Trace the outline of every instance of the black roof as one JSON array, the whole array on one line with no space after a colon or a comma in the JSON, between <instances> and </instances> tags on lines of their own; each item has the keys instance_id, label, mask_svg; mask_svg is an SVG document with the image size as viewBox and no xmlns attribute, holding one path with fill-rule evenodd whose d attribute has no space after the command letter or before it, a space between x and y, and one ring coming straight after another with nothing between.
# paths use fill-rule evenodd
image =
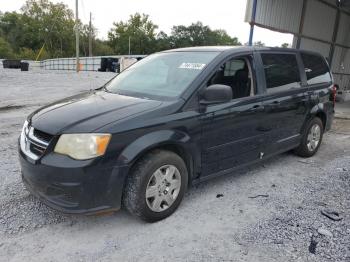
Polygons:
<instances>
[{"instance_id":1,"label":"black roof","mask_svg":"<svg viewBox=\"0 0 350 262\"><path fill-rule=\"evenodd\" d=\"M319 55L320 57L320 54L316 52L308 50L304 50L291 48L267 47L247 46L199 46L197 47L189 47L174 49L167 50L162 52L216 52L224 52L231 53L249 51L268 51L291 52L291 53L300 51L312 54Z\"/></svg>"},{"instance_id":2,"label":"black roof","mask_svg":"<svg viewBox=\"0 0 350 262\"><path fill-rule=\"evenodd\" d=\"M246 46L245 46L199 46L195 47L189 47L173 49L164 51L165 52L187 52L191 51L194 52L198 51L207 52L213 51L222 52L230 50L231 51L249 51L258 50L279 51L291 51L295 50L296 51L298 49L289 48L269 47Z\"/></svg>"},{"instance_id":3,"label":"black roof","mask_svg":"<svg viewBox=\"0 0 350 262\"><path fill-rule=\"evenodd\" d=\"M249 50L247 49L248 47L250 51L251 49L252 51L252 47L240 46L198 46L194 47L190 47L180 48L168 50L165 52L194 52L198 51L207 52L213 51L222 52L228 50L244 49Z\"/></svg>"}]
</instances>

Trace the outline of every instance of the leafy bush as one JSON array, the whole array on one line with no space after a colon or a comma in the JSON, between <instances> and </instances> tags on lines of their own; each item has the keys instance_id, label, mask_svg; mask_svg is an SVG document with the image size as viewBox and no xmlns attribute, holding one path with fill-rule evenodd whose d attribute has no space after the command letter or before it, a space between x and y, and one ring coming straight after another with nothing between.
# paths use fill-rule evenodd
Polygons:
<instances>
[{"instance_id":1,"label":"leafy bush","mask_svg":"<svg viewBox=\"0 0 350 262\"><path fill-rule=\"evenodd\" d=\"M3 59L9 59L14 58L14 54L12 49L10 45L4 38L0 37L0 58Z\"/></svg>"}]
</instances>

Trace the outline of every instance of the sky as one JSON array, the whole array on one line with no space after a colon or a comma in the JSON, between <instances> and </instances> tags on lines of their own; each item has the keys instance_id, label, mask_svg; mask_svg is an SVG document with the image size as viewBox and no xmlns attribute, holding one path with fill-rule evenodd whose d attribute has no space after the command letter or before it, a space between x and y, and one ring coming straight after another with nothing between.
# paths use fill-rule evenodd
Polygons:
<instances>
[{"instance_id":1,"label":"sky","mask_svg":"<svg viewBox=\"0 0 350 262\"><path fill-rule=\"evenodd\" d=\"M102 39L107 39L107 33L115 21L124 21L128 20L129 16L137 12L148 14L153 22L159 26L159 31L161 30L169 34L173 25L189 25L193 22L201 21L204 25L208 25L213 29L223 29L227 31L229 35L237 37L242 44L248 42L250 25L244 21L246 4L246 0L217 0L213 1L195 0L120 0L79 0L79 17L84 23L88 23L89 17L89 13L92 12L93 24L98 30L98 37ZM279 33L257 27L255 27L254 37L253 41L261 41L268 46L279 46L283 43L292 43L292 35ZM25 0L0 0L0 11L18 11L25 2ZM71 9L75 10L75 0L50 0L53 2L63 2L68 5Z\"/></svg>"}]
</instances>

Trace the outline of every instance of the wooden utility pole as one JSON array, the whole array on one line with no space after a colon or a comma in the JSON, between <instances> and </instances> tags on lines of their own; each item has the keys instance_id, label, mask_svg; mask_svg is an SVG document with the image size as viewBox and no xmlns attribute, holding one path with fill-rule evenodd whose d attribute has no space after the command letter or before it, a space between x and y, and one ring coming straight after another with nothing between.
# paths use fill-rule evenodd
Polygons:
<instances>
[{"instance_id":1,"label":"wooden utility pole","mask_svg":"<svg viewBox=\"0 0 350 262\"><path fill-rule=\"evenodd\" d=\"M76 0L76 17L75 22L76 38L76 72L79 72L80 70L79 52L79 24L78 7L78 0Z\"/></svg>"},{"instance_id":2,"label":"wooden utility pole","mask_svg":"<svg viewBox=\"0 0 350 262\"><path fill-rule=\"evenodd\" d=\"M92 14L90 11L90 15L89 28L89 55L90 57L94 56L92 54Z\"/></svg>"}]
</instances>

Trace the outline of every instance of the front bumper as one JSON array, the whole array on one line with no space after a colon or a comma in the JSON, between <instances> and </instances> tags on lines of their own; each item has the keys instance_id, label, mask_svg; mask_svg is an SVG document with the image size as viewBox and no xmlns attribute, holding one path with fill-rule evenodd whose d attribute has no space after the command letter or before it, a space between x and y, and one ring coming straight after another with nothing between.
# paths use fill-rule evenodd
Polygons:
<instances>
[{"instance_id":1,"label":"front bumper","mask_svg":"<svg viewBox=\"0 0 350 262\"><path fill-rule=\"evenodd\" d=\"M127 167L116 167L108 163L104 158L82 161L77 161L65 156L59 154L51 153L36 161L29 158L19 149L19 156L22 173L22 179L28 190L45 204L55 209L66 213L77 214L93 214L108 211L115 211L120 209L124 182L127 172Z\"/></svg>"}]
</instances>

